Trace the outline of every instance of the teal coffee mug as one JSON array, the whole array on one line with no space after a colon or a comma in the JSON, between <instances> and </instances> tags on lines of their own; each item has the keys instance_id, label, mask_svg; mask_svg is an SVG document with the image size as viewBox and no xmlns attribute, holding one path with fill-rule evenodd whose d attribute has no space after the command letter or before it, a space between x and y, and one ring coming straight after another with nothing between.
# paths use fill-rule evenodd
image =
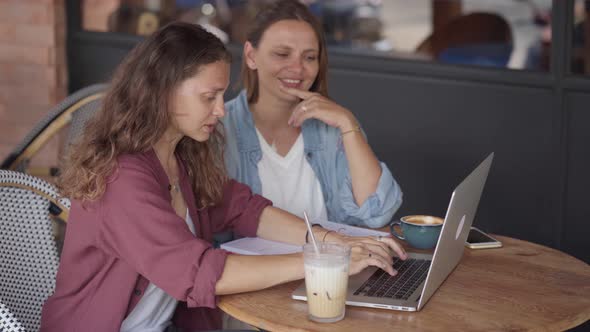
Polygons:
<instances>
[{"instance_id":1,"label":"teal coffee mug","mask_svg":"<svg viewBox=\"0 0 590 332\"><path fill-rule=\"evenodd\" d=\"M430 249L435 247L437 243L442 227L444 219L438 217L425 215L410 215L402 217L399 222L397 221L391 224L391 233L400 240L404 240L411 246L418 249ZM403 235L400 235L394 228L395 225L399 225Z\"/></svg>"}]
</instances>

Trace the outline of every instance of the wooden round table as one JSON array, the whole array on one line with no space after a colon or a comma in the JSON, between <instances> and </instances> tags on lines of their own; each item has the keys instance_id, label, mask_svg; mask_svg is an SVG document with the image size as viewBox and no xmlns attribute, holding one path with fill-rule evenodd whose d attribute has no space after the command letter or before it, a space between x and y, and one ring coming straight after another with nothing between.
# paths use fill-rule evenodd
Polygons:
<instances>
[{"instance_id":1,"label":"wooden round table","mask_svg":"<svg viewBox=\"0 0 590 332\"><path fill-rule=\"evenodd\" d=\"M518 331L537 330L560 331L580 325L590 319L590 265L559 251L532 243L507 237L497 236L504 246L498 249L474 250L466 248L461 262L426 304L420 312L405 312L347 306L345 319L337 323L321 324L307 320L307 302L293 300L290 296L302 281L292 282L260 291L222 296L218 304L221 309L233 317L264 330L273 331L438 331L446 330L467 331Z\"/></svg>"}]
</instances>

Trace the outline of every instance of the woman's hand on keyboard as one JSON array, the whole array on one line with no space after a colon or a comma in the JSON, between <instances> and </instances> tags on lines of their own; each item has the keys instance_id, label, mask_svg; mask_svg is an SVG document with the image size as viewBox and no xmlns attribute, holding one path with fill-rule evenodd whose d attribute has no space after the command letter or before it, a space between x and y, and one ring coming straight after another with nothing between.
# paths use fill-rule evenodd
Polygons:
<instances>
[{"instance_id":1,"label":"woman's hand on keyboard","mask_svg":"<svg viewBox=\"0 0 590 332\"><path fill-rule=\"evenodd\" d=\"M358 273L368 266L378 266L393 276L398 272L392 268L393 256L396 255L403 260L407 259L407 254L401 245L391 237L352 237L339 234L340 242L347 244L351 247L350 275Z\"/></svg>"}]
</instances>

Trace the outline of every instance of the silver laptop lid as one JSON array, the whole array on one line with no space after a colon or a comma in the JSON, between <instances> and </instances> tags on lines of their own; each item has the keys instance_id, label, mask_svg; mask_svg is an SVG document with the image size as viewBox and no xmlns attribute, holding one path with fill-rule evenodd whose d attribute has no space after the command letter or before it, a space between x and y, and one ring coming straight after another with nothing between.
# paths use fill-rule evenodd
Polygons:
<instances>
[{"instance_id":1,"label":"silver laptop lid","mask_svg":"<svg viewBox=\"0 0 590 332\"><path fill-rule=\"evenodd\" d=\"M465 243L476 212L483 189L495 154L491 153L481 164L456 187L452 194L445 219L432 260L431 266L418 304L418 310L420 310L456 266L462 257Z\"/></svg>"}]
</instances>

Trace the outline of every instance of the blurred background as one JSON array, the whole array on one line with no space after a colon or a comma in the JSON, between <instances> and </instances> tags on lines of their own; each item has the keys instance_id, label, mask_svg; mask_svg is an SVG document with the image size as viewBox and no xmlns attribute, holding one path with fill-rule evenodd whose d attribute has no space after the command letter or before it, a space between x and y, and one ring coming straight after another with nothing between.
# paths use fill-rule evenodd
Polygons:
<instances>
[{"instance_id":1,"label":"blurred background","mask_svg":"<svg viewBox=\"0 0 590 332\"><path fill-rule=\"evenodd\" d=\"M468 58L472 53L465 49L449 52L437 59L465 63L470 61L479 65L492 65L518 69L548 70L548 58L540 59L542 42L550 43L551 0L446 0L442 1L420 0L307 0L303 0L322 22L330 46L348 52L400 58L412 58L434 61L432 50L425 48L424 41L445 33L459 34L469 32L480 35L480 40L471 40L471 47L489 47L489 59ZM97 0L83 1L82 14L82 27L87 30L145 35L172 20L179 20L201 24L208 27L226 42L240 44L244 42L248 25L259 9L268 1L222 0L212 1L184 0L180 1L160 0L145 1ZM581 1L576 6L577 21L585 19ZM489 17L469 17L475 13L486 13ZM503 45L489 45L485 44L507 44Z\"/></svg>"}]
</instances>

